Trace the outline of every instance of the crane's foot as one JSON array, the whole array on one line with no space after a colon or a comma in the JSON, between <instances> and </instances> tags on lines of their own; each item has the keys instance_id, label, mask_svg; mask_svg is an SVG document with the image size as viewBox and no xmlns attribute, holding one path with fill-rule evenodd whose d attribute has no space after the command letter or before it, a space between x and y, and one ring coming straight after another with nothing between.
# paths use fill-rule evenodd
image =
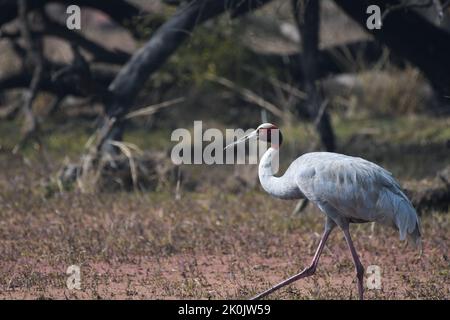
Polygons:
<instances>
[{"instance_id":1,"label":"crane's foot","mask_svg":"<svg viewBox=\"0 0 450 320\"><path fill-rule=\"evenodd\" d=\"M327 219L327 223L323 234L318 247L311 263L311 265L299 273L283 281L269 289L251 298L251 300L255 300L260 299L287 285L298 280L312 275L315 273L319 260L321 254L328 238L335 225L331 220Z\"/></svg>"},{"instance_id":2,"label":"crane's foot","mask_svg":"<svg viewBox=\"0 0 450 320\"><path fill-rule=\"evenodd\" d=\"M311 266L305 269L301 272L283 281L269 289L251 298L250 300L257 300L261 299L277 290L298 280L302 278L308 277L314 274L316 269L316 265L311 265Z\"/></svg>"}]
</instances>

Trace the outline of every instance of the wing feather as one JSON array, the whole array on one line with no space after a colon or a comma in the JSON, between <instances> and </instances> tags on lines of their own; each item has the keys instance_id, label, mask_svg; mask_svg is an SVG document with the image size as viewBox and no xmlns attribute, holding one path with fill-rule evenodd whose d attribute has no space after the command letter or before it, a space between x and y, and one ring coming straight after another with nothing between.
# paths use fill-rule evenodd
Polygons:
<instances>
[{"instance_id":1,"label":"wing feather","mask_svg":"<svg viewBox=\"0 0 450 320\"><path fill-rule=\"evenodd\" d=\"M366 221L375 221L385 224L395 226L399 229L401 239L408 235L413 235L415 243L420 236L419 221L416 211L407 197L402 191L400 186L391 173L383 168L365 159L347 156L339 154L323 152L305 154L297 159L293 167L297 169L297 184L302 193L310 200L318 204L326 203L332 206L342 215L350 219Z\"/></svg>"}]
</instances>

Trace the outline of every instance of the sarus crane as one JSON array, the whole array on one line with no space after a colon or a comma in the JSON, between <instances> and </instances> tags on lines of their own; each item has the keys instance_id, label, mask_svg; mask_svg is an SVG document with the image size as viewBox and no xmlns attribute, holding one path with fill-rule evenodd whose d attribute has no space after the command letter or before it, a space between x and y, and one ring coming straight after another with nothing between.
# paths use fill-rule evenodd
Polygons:
<instances>
[{"instance_id":1,"label":"sarus crane","mask_svg":"<svg viewBox=\"0 0 450 320\"><path fill-rule=\"evenodd\" d=\"M359 298L363 299L364 285L363 287L364 268L359 258L350 235L349 228L350 223L376 222L398 229L401 241L408 237L408 241L417 247L421 247L421 234L419 218L413 206L391 173L378 165L364 159L331 152L314 152L303 154L291 163L284 175L277 177L273 173L272 162L278 154L282 141L282 135L277 126L269 123L263 123L256 130L227 146L226 148L246 141L251 138L256 138L270 143L270 147L261 158L258 171L260 183L265 191L276 198L287 199L307 199L316 205L326 216L325 228L317 249L310 265L302 271L252 298L259 299L291 283L314 274L326 242L333 229L337 226L342 230L355 265Z\"/></svg>"}]
</instances>

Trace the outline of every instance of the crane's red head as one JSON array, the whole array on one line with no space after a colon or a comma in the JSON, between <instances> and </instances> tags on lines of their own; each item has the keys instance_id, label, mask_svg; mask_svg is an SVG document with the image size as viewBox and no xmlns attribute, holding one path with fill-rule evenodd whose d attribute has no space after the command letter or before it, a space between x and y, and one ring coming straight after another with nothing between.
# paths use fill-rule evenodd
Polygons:
<instances>
[{"instance_id":1,"label":"crane's red head","mask_svg":"<svg viewBox=\"0 0 450 320\"><path fill-rule=\"evenodd\" d=\"M277 126L270 123L263 123L256 129L257 135L258 138L264 141L271 143L272 147L277 148L281 146L283 138L281 132Z\"/></svg>"},{"instance_id":2,"label":"crane's red head","mask_svg":"<svg viewBox=\"0 0 450 320\"><path fill-rule=\"evenodd\" d=\"M282 141L282 136L281 132L278 127L269 123L265 123L260 125L257 129L246 135L238 140L227 145L224 149L227 149L233 146L238 144L243 143L251 138L256 136L257 138L270 143L273 148L280 148Z\"/></svg>"}]
</instances>

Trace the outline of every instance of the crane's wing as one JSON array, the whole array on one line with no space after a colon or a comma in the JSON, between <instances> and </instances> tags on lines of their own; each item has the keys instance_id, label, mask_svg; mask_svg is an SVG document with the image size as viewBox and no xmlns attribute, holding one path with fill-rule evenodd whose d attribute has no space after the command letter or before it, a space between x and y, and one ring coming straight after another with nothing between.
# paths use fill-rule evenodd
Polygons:
<instances>
[{"instance_id":1,"label":"crane's wing","mask_svg":"<svg viewBox=\"0 0 450 320\"><path fill-rule=\"evenodd\" d=\"M390 172L375 164L363 159L332 153L320 152L316 153L310 153L300 157L295 165L298 178L297 182L300 190L308 199L320 205L321 203L330 205L346 218L357 221L375 221L385 224L396 226L400 232L400 238L404 239L407 234L413 236L415 243L420 236L419 222L416 212L411 203L401 189L399 185Z\"/></svg>"}]
</instances>

